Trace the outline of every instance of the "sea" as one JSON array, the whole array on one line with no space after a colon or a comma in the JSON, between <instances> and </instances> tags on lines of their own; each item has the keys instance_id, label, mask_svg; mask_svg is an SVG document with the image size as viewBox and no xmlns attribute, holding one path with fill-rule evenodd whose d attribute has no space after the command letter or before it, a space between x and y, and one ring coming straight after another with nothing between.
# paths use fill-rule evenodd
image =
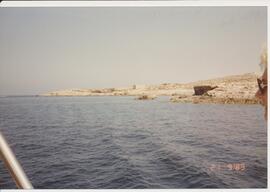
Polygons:
<instances>
[{"instance_id":1,"label":"sea","mask_svg":"<svg viewBox=\"0 0 270 192\"><path fill-rule=\"evenodd\" d=\"M168 97L159 97L154 100L136 100L130 96L93 96L89 97L0 97L0 129L32 183L34 188L41 189L170 189L193 188L267 188L267 124L263 117L264 111L260 105L205 104L171 103ZM0 189L15 189L16 185L10 176L2 161L0 161Z\"/></svg>"}]
</instances>

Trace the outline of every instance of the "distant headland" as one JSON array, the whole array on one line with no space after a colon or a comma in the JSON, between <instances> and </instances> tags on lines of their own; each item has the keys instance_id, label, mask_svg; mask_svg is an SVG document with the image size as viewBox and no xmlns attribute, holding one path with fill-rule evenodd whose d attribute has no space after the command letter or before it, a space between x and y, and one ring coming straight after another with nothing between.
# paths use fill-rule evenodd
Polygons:
<instances>
[{"instance_id":1,"label":"distant headland","mask_svg":"<svg viewBox=\"0 0 270 192\"><path fill-rule=\"evenodd\" d=\"M257 89L257 83L256 79L257 77L255 73L249 73L241 75L236 75L213 79L193 82L184 84L178 83L165 83L157 85L131 85L130 87L116 88L92 89L71 89L55 91L39 95L42 96L134 96L140 100L150 100L154 99L159 96L170 96L170 102L191 103L210 103L233 104L257 104L259 103L254 96Z\"/></svg>"}]
</instances>

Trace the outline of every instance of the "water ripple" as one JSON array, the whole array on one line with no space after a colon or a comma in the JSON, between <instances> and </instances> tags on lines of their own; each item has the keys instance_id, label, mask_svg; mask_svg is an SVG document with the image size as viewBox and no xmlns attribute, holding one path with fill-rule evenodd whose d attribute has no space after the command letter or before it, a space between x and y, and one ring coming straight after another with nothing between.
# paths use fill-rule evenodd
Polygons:
<instances>
[{"instance_id":1,"label":"water ripple","mask_svg":"<svg viewBox=\"0 0 270 192\"><path fill-rule=\"evenodd\" d=\"M33 184L37 188L56 188L83 188L95 189L100 188L129 189L138 189L151 188L155 189L168 188L265 188L267 184L267 147L266 128L261 107L256 105L209 105L175 104L168 103L165 97L151 102L138 102L129 97L66 97L56 98L36 97L18 98L0 98L0 126ZM1 188L16 188L5 168L0 173ZM245 163L245 172L228 170L226 166L232 163ZM218 168L219 165L223 168L213 170L210 168ZM4 163L0 162L2 168Z\"/></svg>"}]
</instances>

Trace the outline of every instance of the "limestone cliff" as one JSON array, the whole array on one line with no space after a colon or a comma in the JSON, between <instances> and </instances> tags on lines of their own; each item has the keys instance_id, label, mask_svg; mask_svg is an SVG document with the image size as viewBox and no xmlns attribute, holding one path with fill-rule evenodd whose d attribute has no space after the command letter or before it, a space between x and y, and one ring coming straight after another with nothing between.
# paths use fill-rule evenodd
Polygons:
<instances>
[{"instance_id":1,"label":"limestone cliff","mask_svg":"<svg viewBox=\"0 0 270 192\"><path fill-rule=\"evenodd\" d=\"M42 96L136 96L149 95L162 96L160 95L172 96L170 101L179 102L208 103L259 103L254 97L257 88L257 84L256 80L257 76L253 73L247 73L249 74L229 76L226 77L207 80L188 83L184 84L178 83L165 83L158 85L131 85L130 87L118 88L92 89L74 89L55 91L40 95ZM194 87L201 86L215 87L215 89L207 91L208 96L194 96Z\"/></svg>"}]
</instances>

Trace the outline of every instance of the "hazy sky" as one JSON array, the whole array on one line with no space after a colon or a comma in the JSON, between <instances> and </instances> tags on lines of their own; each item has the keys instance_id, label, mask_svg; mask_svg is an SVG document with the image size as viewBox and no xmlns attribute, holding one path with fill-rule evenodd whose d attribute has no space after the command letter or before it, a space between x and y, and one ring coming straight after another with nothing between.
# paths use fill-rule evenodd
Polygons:
<instances>
[{"instance_id":1,"label":"hazy sky","mask_svg":"<svg viewBox=\"0 0 270 192\"><path fill-rule=\"evenodd\" d=\"M259 60L261 51L267 40L267 7L148 7L125 7L119 8L113 7L111 8L1 8L0 13L0 95L23 94L37 94L61 89L76 88L88 88L121 87L139 84L180 83L213 78L222 76L260 71Z\"/></svg>"}]
</instances>

